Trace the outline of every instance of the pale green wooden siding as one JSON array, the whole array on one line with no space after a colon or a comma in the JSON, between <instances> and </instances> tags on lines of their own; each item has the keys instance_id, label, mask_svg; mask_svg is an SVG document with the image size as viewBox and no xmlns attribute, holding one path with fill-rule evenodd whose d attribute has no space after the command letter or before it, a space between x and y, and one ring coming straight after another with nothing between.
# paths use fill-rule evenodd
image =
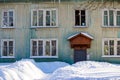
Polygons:
<instances>
[{"instance_id":1,"label":"pale green wooden siding","mask_svg":"<svg viewBox=\"0 0 120 80\"><path fill-rule=\"evenodd\" d=\"M13 61L18 60L24 58L30 58L30 39L49 39L54 38L58 39L58 58L54 59L44 59L38 58L34 60L39 61L51 61L58 60L65 61L71 63L73 63L73 58L74 50L70 48L70 45L68 40L66 39L70 36L78 32L82 31L87 32L93 36L94 38L94 39L91 44L91 48L87 51L90 55L90 60L109 61L114 62L118 62L120 59L118 58L102 58L102 38L119 38L120 36L120 29L118 28L103 28L102 25L102 9L105 7L97 7L95 10L94 7L86 10L88 10L88 18L87 16L88 22L88 27L86 28L75 28L74 25L74 10L77 9L85 9L86 7L80 3L76 3L72 2L74 3L59 3L61 4L55 3L15 3L11 4L13 3L6 4L8 3L0 4L0 21L1 19L2 8L3 9L14 9L15 11L15 28L13 29L1 29L0 27L0 39L15 39L15 55L16 59L0 59L1 62L6 61ZM58 10L58 27L56 28L31 28L31 9L38 9L40 8L44 9L45 8L57 8ZM106 8L109 7L113 8L113 6L111 6L111 3L106 3L107 6L105 6ZM120 3L116 3L114 4L116 8L120 8ZM98 4L97 2L96 4L92 6L97 6ZM1 21L0 23L1 26ZM1 52L1 48L0 50Z\"/></svg>"}]
</instances>

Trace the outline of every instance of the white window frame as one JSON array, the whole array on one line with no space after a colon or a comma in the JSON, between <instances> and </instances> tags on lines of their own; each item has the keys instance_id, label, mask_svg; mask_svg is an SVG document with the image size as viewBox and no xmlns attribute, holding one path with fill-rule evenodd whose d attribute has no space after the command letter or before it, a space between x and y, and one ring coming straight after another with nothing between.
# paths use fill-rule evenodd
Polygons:
<instances>
[{"instance_id":1,"label":"white window frame","mask_svg":"<svg viewBox=\"0 0 120 80\"><path fill-rule=\"evenodd\" d=\"M116 19L117 15L117 11L120 11L120 9L103 9L102 12L102 26L105 27L120 27L120 26L117 25L117 20L116 22L117 17ZM109 15L109 11L112 10L113 11L114 21L114 25L112 26L110 26ZM104 25L104 11L107 11L108 13L108 26Z\"/></svg>"},{"instance_id":2,"label":"white window frame","mask_svg":"<svg viewBox=\"0 0 120 80\"><path fill-rule=\"evenodd\" d=\"M31 28L41 28L48 27L46 28L53 27L58 27L58 9L56 8L51 8L49 9L32 9L31 12ZM46 11L50 11L50 15L51 15L51 11L54 10L56 11L56 26L52 26L50 25L51 26L46 26ZM41 10L43 11L43 26L38 26L38 11ZM37 11L37 26L33 26L33 11ZM50 21L50 23L51 23L51 22Z\"/></svg>"},{"instance_id":3,"label":"white window frame","mask_svg":"<svg viewBox=\"0 0 120 80\"><path fill-rule=\"evenodd\" d=\"M15 28L15 11L14 9L9 9L7 10L2 10L2 19L1 24L2 22L1 28ZM4 12L8 12L7 13L10 11L13 11L13 24L14 26L4 26L3 22L4 20L3 16L4 18ZM8 15L8 17L9 17L9 16ZM8 21L9 21L9 20L8 19Z\"/></svg>"},{"instance_id":4,"label":"white window frame","mask_svg":"<svg viewBox=\"0 0 120 80\"><path fill-rule=\"evenodd\" d=\"M120 55L117 55L117 41L120 41L120 38L103 38L102 43L102 57L120 57ZM105 55L104 52L104 41L109 41L110 40L114 40L114 55Z\"/></svg>"},{"instance_id":5,"label":"white window frame","mask_svg":"<svg viewBox=\"0 0 120 80\"><path fill-rule=\"evenodd\" d=\"M13 39L2 39L1 42L1 58L15 58L15 40ZM2 55L3 51L3 45L4 41L7 41L8 44L9 41L13 41L13 56L4 56Z\"/></svg>"},{"instance_id":6,"label":"white window frame","mask_svg":"<svg viewBox=\"0 0 120 80\"><path fill-rule=\"evenodd\" d=\"M87 22L88 24L88 19L87 14L88 16L88 10L82 9L75 9L74 12L74 24L75 26L73 27L80 28L78 27L83 28L89 27L88 26ZM80 10L85 10L85 18L86 20L85 19L86 25L84 26L78 25L77 27L75 24L75 11L77 10L82 11ZM79 17L80 17L80 16L79 15Z\"/></svg>"},{"instance_id":7,"label":"white window frame","mask_svg":"<svg viewBox=\"0 0 120 80\"><path fill-rule=\"evenodd\" d=\"M58 40L56 39L31 39L30 42L30 58L58 58ZM43 41L43 56L32 56L32 41L37 41L37 46L38 46L38 41ZM45 47L46 43L44 42L49 41L50 41L50 47L51 45L51 41L54 40L56 41L56 56L45 56ZM51 48L50 51L51 53ZM38 54L38 49L37 52ZM37 47L37 48L38 48L38 47Z\"/></svg>"}]
</instances>

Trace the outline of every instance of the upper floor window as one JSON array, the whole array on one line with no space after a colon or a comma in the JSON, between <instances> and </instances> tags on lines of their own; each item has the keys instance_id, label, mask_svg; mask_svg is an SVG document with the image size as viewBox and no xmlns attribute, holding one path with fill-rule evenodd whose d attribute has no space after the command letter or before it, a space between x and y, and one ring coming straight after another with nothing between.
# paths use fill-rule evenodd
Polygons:
<instances>
[{"instance_id":1,"label":"upper floor window","mask_svg":"<svg viewBox=\"0 0 120 80\"><path fill-rule=\"evenodd\" d=\"M120 26L120 10L116 10L112 9L114 10L104 10L103 13L103 26L108 27L116 27Z\"/></svg>"},{"instance_id":2,"label":"upper floor window","mask_svg":"<svg viewBox=\"0 0 120 80\"><path fill-rule=\"evenodd\" d=\"M56 59L57 56L57 51L58 49L57 44L57 40L55 39L45 40L47 39L32 39L31 42L31 57L35 57L34 58L38 57L42 57L45 58L43 57L48 58L48 57L51 58L55 57Z\"/></svg>"},{"instance_id":3,"label":"upper floor window","mask_svg":"<svg viewBox=\"0 0 120 80\"><path fill-rule=\"evenodd\" d=\"M12 10L3 10L2 17L2 28L13 28L15 26L14 15L14 11Z\"/></svg>"},{"instance_id":4,"label":"upper floor window","mask_svg":"<svg viewBox=\"0 0 120 80\"><path fill-rule=\"evenodd\" d=\"M40 9L36 10L32 10L32 15L31 16L32 20L31 18L31 23L32 27L57 27L57 18L58 14L57 16L57 10L55 9Z\"/></svg>"},{"instance_id":5,"label":"upper floor window","mask_svg":"<svg viewBox=\"0 0 120 80\"><path fill-rule=\"evenodd\" d=\"M117 57L115 56L120 56L120 39L115 38L109 39L110 38L105 38L103 41L103 56L112 56L115 57L113 56Z\"/></svg>"},{"instance_id":6,"label":"upper floor window","mask_svg":"<svg viewBox=\"0 0 120 80\"><path fill-rule=\"evenodd\" d=\"M75 10L75 26L87 27L86 26L86 11L84 10Z\"/></svg>"},{"instance_id":7,"label":"upper floor window","mask_svg":"<svg viewBox=\"0 0 120 80\"><path fill-rule=\"evenodd\" d=\"M2 58L9 58L14 57L14 47L15 49L14 44L14 40L10 39L4 39L0 42L2 42L1 47L1 54Z\"/></svg>"}]
</instances>

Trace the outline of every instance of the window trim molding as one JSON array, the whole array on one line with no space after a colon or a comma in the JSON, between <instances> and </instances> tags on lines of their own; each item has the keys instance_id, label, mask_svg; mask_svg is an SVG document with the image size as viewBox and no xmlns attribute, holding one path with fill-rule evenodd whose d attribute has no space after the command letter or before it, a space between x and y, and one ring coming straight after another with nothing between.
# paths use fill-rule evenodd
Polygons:
<instances>
[{"instance_id":1,"label":"window trim molding","mask_svg":"<svg viewBox=\"0 0 120 80\"><path fill-rule=\"evenodd\" d=\"M117 25L116 16L117 16L116 13L118 11L120 11L120 9L110 9L104 8L106 9L102 9L102 27L107 28L115 28L113 27L119 28L120 26ZM104 25L104 11L110 12L109 11L109 10L113 10L114 14L113 12L114 20L114 25L112 26L109 25L110 24L109 21L109 14L108 12L108 26Z\"/></svg>"},{"instance_id":2,"label":"window trim molding","mask_svg":"<svg viewBox=\"0 0 120 80\"><path fill-rule=\"evenodd\" d=\"M1 28L6 29L10 29L15 28L15 10L13 9L4 9L3 8L2 12L1 16L2 14L1 24ZM4 18L3 20L4 15L3 17L5 10L6 12L13 11L13 22L14 26L5 26L4 28L3 22Z\"/></svg>"},{"instance_id":3,"label":"window trim molding","mask_svg":"<svg viewBox=\"0 0 120 80\"><path fill-rule=\"evenodd\" d=\"M13 39L1 39L1 58L15 58L15 40ZM7 41L13 41L13 56L4 56L2 55L3 49L2 45L3 47L3 42L5 41L9 42Z\"/></svg>"},{"instance_id":4,"label":"window trim molding","mask_svg":"<svg viewBox=\"0 0 120 80\"><path fill-rule=\"evenodd\" d=\"M88 10L84 9L74 9L74 28L87 28L88 26ZM78 11L85 10L85 14L86 18L85 17L86 21L85 19L86 22L86 25L84 26L79 25L75 25L75 10L80 10Z\"/></svg>"},{"instance_id":5,"label":"window trim molding","mask_svg":"<svg viewBox=\"0 0 120 80\"><path fill-rule=\"evenodd\" d=\"M114 55L105 55L104 52L104 41L107 40L114 40L115 42L114 48L115 47L116 47L117 41L120 40L120 38L103 38L102 41L102 57L120 57L120 55L117 55L117 48L115 48L114 49Z\"/></svg>"},{"instance_id":6,"label":"window trim molding","mask_svg":"<svg viewBox=\"0 0 120 80\"><path fill-rule=\"evenodd\" d=\"M30 58L58 58L58 39L53 38L53 39L30 39ZM45 44L45 41L49 41L56 40L56 56L36 56L32 56L32 41L34 40L35 41L39 41L39 40L43 41L43 55L45 54L45 46L44 48Z\"/></svg>"},{"instance_id":7,"label":"window trim molding","mask_svg":"<svg viewBox=\"0 0 120 80\"><path fill-rule=\"evenodd\" d=\"M58 8L48 8L44 9L43 8L39 9L31 9L31 28L54 28L58 27ZM46 11L51 11L54 10L56 11L56 26L46 26ZM37 26L33 26L33 11L37 11L37 23L38 25L38 10L43 10L43 26L38 26L37 24Z\"/></svg>"}]
</instances>

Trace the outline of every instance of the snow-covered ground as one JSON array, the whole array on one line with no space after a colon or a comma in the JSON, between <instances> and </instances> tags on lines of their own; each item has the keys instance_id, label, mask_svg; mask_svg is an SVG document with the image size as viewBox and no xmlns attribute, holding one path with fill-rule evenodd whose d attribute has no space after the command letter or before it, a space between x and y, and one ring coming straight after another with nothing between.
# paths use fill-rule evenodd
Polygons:
<instances>
[{"instance_id":1,"label":"snow-covered ground","mask_svg":"<svg viewBox=\"0 0 120 80\"><path fill-rule=\"evenodd\" d=\"M106 62L102 62L88 61L84 61L78 62L72 65L70 65L64 62L42 62L36 63L34 60L30 59L23 59L23 60L15 62L15 63L4 64L0 63L0 80L120 80L120 65L111 64Z\"/></svg>"}]
</instances>

